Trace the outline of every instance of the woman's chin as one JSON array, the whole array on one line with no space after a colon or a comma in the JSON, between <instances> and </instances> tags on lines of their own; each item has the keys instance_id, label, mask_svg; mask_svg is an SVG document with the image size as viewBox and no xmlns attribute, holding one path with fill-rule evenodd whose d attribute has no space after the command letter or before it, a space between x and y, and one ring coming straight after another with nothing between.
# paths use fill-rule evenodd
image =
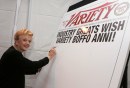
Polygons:
<instances>
[{"instance_id":1,"label":"woman's chin","mask_svg":"<svg viewBox=\"0 0 130 88\"><path fill-rule=\"evenodd\" d=\"M25 48L21 50L23 51L23 52L28 50L28 48Z\"/></svg>"}]
</instances>

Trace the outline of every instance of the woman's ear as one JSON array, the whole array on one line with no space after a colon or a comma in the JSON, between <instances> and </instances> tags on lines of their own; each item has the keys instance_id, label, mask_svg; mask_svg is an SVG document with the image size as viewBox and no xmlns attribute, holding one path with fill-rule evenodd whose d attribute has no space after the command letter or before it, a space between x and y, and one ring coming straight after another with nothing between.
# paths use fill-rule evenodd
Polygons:
<instances>
[{"instance_id":1,"label":"woman's ear","mask_svg":"<svg viewBox=\"0 0 130 88\"><path fill-rule=\"evenodd\" d=\"M15 46L19 45L18 44L18 40L15 40L14 43Z\"/></svg>"}]
</instances>

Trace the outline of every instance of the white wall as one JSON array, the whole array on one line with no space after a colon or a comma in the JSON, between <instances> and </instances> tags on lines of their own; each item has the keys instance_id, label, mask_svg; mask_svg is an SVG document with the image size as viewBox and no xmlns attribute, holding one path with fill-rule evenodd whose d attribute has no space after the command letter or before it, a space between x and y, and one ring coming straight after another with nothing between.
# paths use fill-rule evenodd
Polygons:
<instances>
[{"instance_id":1,"label":"white wall","mask_svg":"<svg viewBox=\"0 0 130 88\"><path fill-rule=\"evenodd\" d=\"M12 32L14 25L15 12L16 8L16 0L0 0L0 58L1 56L6 49L11 45L12 33Z\"/></svg>"},{"instance_id":2,"label":"white wall","mask_svg":"<svg viewBox=\"0 0 130 88\"><path fill-rule=\"evenodd\" d=\"M1 57L3 53L6 49L12 45L13 36L15 21L16 17L17 5L17 0L0 0L0 57ZM29 5L28 1L30 0L22 0L21 3L21 4L19 8L19 12L17 22L16 20L17 29L21 28L25 28L27 26L28 8L28 3Z\"/></svg>"},{"instance_id":3,"label":"white wall","mask_svg":"<svg viewBox=\"0 0 130 88\"><path fill-rule=\"evenodd\" d=\"M129 60L128 67L128 88L130 88L130 62ZM130 59L130 58L129 57L129 59Z\"/></svg>"}]
</instances>

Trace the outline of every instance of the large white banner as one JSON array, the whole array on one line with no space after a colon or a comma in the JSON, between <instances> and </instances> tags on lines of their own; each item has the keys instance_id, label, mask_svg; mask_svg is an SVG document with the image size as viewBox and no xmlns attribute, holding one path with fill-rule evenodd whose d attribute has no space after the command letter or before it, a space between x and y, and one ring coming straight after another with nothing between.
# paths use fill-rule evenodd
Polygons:
<instances>
[{"instance_id":1,"label":"large white banner","mask_svg":"<svg viewBox=\"0 0 130 88\"><path fill-rule=\"evenodd\" d=\"M110 0L107 2L106 0L101 2L97 1L88 5L84 6L73 11L69 12L65 14L58 31L54 46L56 46L57 54L55 60L50 63L47 68L45 67L44 67L39 75L39 76L36 83L36 88L119 88L120 83L124 69L127 59L129 49L130 37L130 23L129 19L130 13L130 1L128 0L121 0L113 1L115 0Z\"/></svg>"}]
</instances>

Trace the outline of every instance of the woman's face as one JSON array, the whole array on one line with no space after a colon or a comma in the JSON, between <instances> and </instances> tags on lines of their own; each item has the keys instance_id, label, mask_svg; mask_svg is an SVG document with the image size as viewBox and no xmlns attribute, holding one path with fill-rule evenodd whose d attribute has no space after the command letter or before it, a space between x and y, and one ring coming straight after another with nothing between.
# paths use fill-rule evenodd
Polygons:
<instances>
[{"instance_id":1,"label":"woman's face","mask_svg":"<svg viewBox=\"0 0 130 88\"><path fill-rule=\"evenodd\" d=\"M16 47L20 52L26 51L29 47L32 40L32 36L26 35L22 35L18 37L20 38L19 39L15 41Z\"/></svg>"}]
</instances>

